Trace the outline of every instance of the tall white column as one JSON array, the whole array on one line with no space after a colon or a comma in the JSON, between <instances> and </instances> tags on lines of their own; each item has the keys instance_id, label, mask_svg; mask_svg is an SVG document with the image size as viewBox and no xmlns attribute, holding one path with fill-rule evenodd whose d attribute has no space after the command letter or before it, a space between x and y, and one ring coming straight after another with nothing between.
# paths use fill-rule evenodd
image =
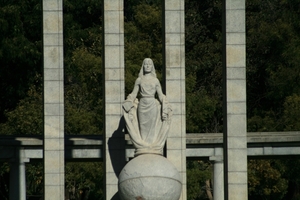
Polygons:
<instances>
[{"instance_id":1,"label":"tall white column","mask_svg":"<svg viewBox=\"0 0 300 200\"><path fill-rule=\"evenodd\" d=\"M62 0L43 0L43 47L44 69L44 117L44 200L65 199L65 192L64 175L65 171L64 167L64 91L63 58L63 13Z\"/></svg>"},{"instance_id":2,"label":"tall white column","mask_svg":"<svg viewBox=\"0 0 300 200\"><path fill-rule=\"evenodd\" d=\"M105 176L105 182L106 190L105 199L110 200L119 198L118 193L118 176L125 164L125 142L123 130L124 126L122 120L122 104L124 100L124 44L124 27L123 0L104 0L103 12L104 16L104 42L103 53L104 51L103 59L105 79L104 82L104 88L105 92L104 96L105 110L104 114L105 120L105 132L104 130L105 138L104 148Z\"/></svg>"},{"instance_id":3,"label":"tall white column","mask_svg":"<svg viewBox=\"0 0 300 200\"><path fill-rule=\"evenodd\" d=\"M209 159L213 162L213 199L216 200L224 200L224 171L223 152L223 148L217 147L214 149L214 153L215 155L210 157Z\"/></svg>"},{"instance_id":4,"label":"tall white column","mask_svg":"<svg viewBox=\"0 0 300 200\"><path fill-rule=\"evenodd\" d=\"M11 160L10 164L10 168L9 197L10 200L26 200L26 179L25 162L27 162L30 160L25 158L23 149L19 147L15 148L15 154L13 160Z\"/></svg>"},{"instance_id":5,"label":"tall white column","mask_svg":"<svg viewBox=\"0 0 300 200\"><path fill-rule=\"evenodd\" d=\"M224 200L224 167L223 158L219 160L214 160L213 163L213 200Z\"/></svg>"},{"instance_id":6,"label":"tall white column","mask_svg":"<svg viewBox=\"0 0 300 200\"><path fill-rule=\"evenodd\" d=\"M246 53L245 30L245 0L224 0L223 15L223 35L224 41L223 46L224 86L224 129L224 156L225 198L227 200L245 200L248 198L247 187L247 142L246 119Z\"/></svg>"},{"instance_id":7,"label":"tall white column","mask_svg":"<svg viewBox=\"0 0 300 200\"><path fill-rule=\"evenodd\" d=\"M172 121L167 141L166 152L167 157L176 167L181 175L183 186L180 200L186 200L186 130L185 111L186 113L185 104L185 40L184 33L185 29L184 16L185 16L184 9L184 0L164 0L164 32L165 50L164 48L165 56L165 75L166 95L170 104L172 105L173 113Z\"/></svg>"}]
</instances>

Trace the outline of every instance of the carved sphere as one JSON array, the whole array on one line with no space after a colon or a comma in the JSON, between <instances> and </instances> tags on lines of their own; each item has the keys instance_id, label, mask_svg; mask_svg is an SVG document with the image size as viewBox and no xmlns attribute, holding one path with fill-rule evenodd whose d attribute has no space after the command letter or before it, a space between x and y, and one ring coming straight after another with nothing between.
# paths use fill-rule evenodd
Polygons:
<instances>
[{"instance_id":1,"label":"carved sphere","mask_svg":"<svg viewBox=\"0 0 300 200\"><path fill-rule=\"evenodd\" d=\"M151 154L142 154L127 163L127 164L122 170L119 176L119 181L118 185L119 189L119 193L122 200L178 200L180 197L182 185L181 180L179 173L174 165L164 157L159 155Z\"/></svg>"}]
</instances>

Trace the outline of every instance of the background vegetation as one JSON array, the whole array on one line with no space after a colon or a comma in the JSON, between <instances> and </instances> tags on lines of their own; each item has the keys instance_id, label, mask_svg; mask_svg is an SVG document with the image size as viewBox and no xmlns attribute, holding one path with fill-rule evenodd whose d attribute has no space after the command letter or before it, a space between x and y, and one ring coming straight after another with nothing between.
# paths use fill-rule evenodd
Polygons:
<instances>
[{"instance_id":1,"label":"background vegetation","mask_svg":"<svg viewBox=\"0 0 300 200\"><path fill-rule=\"evenodd\" d=\"M247 101L248 131L291 131L300 130L300 34L300 0L247 0L246 18L247 40ZM42 90L42 37L41 0L24 0L16 1L8 0L0 2L0 135L41 135L43 131ZM65 111L66 115L65 134L102 134L103 127L102 104L102 2L97 0L64 0L64 55L65 77ZM185 0L186 44L186 73L187 133L212 132L222 132L222 66L221 59L222 53L221 22L222 0ZM139 1L125 0L125 39L126 95L131 90L144 56L153 58L160 79L163 65L162 56L162 6L160 0L145 0ZM300 199L300 159L281 159L279 160L249 160L248 165L249 199L273 199ZM71 163L67 162L66 167L66 195L71 199L102 199L103 194L102 181L102 163ZM207 183L211 176L211 163L199 160L187 162L188 200L209 199ZM41 163L31 163L27 166L27 195L41 195L43 191L42 183L43 171ZM8 189L9 165L3 161L0 165L0 199L8 199Z\"/></svg>"}]
</instances>

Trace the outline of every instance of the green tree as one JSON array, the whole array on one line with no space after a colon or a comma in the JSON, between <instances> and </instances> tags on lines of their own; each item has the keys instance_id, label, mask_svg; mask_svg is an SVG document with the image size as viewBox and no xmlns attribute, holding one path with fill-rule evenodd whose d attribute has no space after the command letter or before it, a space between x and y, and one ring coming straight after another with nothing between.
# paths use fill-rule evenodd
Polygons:
<instances>
[{"instance_id":1,"label":"green tree","mask_svg":"<svg viewBox=\"0 0 300 200\"><path fill-rule=\"evenodd\" d=\"M162 67L162 50L162 13L161 11L162 7L161 3L157 3L160 1L149 1L133 2L132 0L132 4L126 3L125 16L125 68L126 66L125 74L125 78L126 82L125 87L126 94L129 94L131 92L141 67L143 59L149 57L153 60L156 70L159 79L161 79Z\"/></svg>"},{"instance_id":2,"label":"green tree","mask_svg":"<svg viewBox=\"0 0 300 200\"><path fill-rule=\"evenodd\" d=\"M8 179L9 181L9 166L7 162L4 162L0 163L0 198L4 200L8 200L9 188Z\"/></svg>"},{"instance_id":3,"label":"green tree","mask_svg":"<svg viewBox=\"0 0 300 200\"><path fill-rule=\"evenodd\" d=\"M285 129L285 125L281 119L284 109L284 102L287 97L300 92L299 81L299 56L300 52L299 47L300 38L298 33L300 28L299 23L299 9L300 2L291 0L284 1L280 0L259 2L261 1L252 0L254 1L247 1L247 62L247 82L248 120L248 126L253 131L259 131L252 129L256 126L257 120L253 120L258 116L263 119L269 118L269 121L276 122L274 130L281 131Z\"/></svg>"},{"instance_id":4,"label":"green tree","mask_svg":"<svg viewBox=\"0 0 300 200\"><path fill-rule=\"evenodd\" d=\"M285 173L286 168L283 163L278 160L250 160L248 163L248 187L249 199L257 200L261 199L262 200L268 199L273 200L282 200L287 191L288 184L288 180L283 177L284 171Z\"/></svg>"},{"instance_id":5,"label":"green tree","mask_svg":"<svg viewBox=\"0 0 300 200\"><path fill-rule=\"evenodd\" d=\"M286 97L286 99L283 105L284 106L283 117L283 124L285 124L285 130L288 131L299 131L300 129L300 120L299 122L300 114L300 96L297 94L293 94L293 95Z\"/></svg>"},{"instance_id":6,"label":"green tree","mask_svg":"<svg viewBox=\"0 0 300 200\"><path fill-rule=\"evenodd\" d=\"M73 51L72 57L68 58L65 65L66 69L65 100L65 105L66 109L65 114L66 119L65 128L65 134L101 134L103 127L102 110L103 106L102 99L102 82L101 57L89 52L86 48L82 47Z\"/></svg>"},{"instance_id":7,"label":"green tree","mask_svg":"<svg viewBox=\"0 0 300 200\"><path fill-rule=\"evenodd\" d=\"M299 189L300 183L300 178L299 180L300 174L299 175L300 169L300 160L297 158L290 158L288 159L282 159L282 164L283 162L286 167L286 172L284 175L286 179L289 183L287 193L284 199L299 200L300 198L300 193Z\"/></svg>"},{"instance_id":8,"label":"green tree","mask_svg":"<svg viewBox=\"0 0 300 200\"><path fill-rule=\"evenodd\" d=\"M221 32L222 28L221 21L221 7L222 3L220 0L212 1L203 1L189 0L184 2L186 11L185 15L186 31L185 29L186 65L186 73L187 125L187 132L218 132L222 131L222 61L222 47ZM197 112L193 111L197 108Z\"/></svg>"},{"instance_id":9,"label":"green tree","mask_svg":"<svg viewBox=\"0 0 300 200\"><path fill-rule=\"evenodd\" d=\"M285 123L285 130L288 131L299 131L300 129L299 116L300 118L300 96L296 94L287 97L284 103L283 122L284 125ZM291 158L281 161L286 164L285 165L287 168L285 175L287 180L289 180L289 185L288 194L286 195L286 199L296 200L300 199L300 190L299 192L300 184L300 173L299 175L300 167L300 160L297 158Z\"/></svg>"},{"instance_id":10,"label":"green tree","mask_svg":"<svg viewBox=\"0 0 300 200\"><path fill-rule=\"evenodd\" d=\"M28 92L27 96L19 102L14 110L5 112L7 119L6 123L0 124L0 134L11 135L42 135L43 131L43 102L41 92L41 88L36 88L33 84Z\"/></svg>"},{"instance_id":11,"label":"green tree","mask_svg":"<svg viewBox=\"0 0 300 200\"><path fill-rule=\"evenodd\" d=\"M43 163L41 162L31 162L27 164L26 165L26 192L27 196L37 196L42 197L43 191Z\"/></svg>"},{"instance_id":12,"label":"green tree","mask_svg":"<svg viewBox=\"0 0 300 200\"><path fill-rule=\"evenodd\" d=\"M199 160L197 161L187 161L187 199L192 200L208 199L208 197L206 191L206 181L210 179L211 179L211 169L212 165L208 162L204 162L204 161Z\"/></svg>"},{"instance_id":13,"label":"green tree","mask_svg":"<svg viewBox=\"0 0 300 200\"><path fill-rule=\"evenodd\" d=\"M40 16L42 14L41 9L41 2L34 0L22 0L20 1L2 1L0 8L0 81L0 90L1 94L0 101L0 123L4 123L6 119L4 115L3 116L4 111L10 111L14 109L19 100L25 97L29 88L35 84L41 84L34 81L36 81L35 77L41 75L42 57L41 51L42 47L42 34L41 30L42 22Z\"/></svg>"},{"instance_id":14,"label":"green tree","mask_svg":"<svg viewBox=\"0 0 300 200\"><path fill-rule=\"evenodd\" d=\"M102 1L93 0L83 1L78 0L74 1L64 0L64 52L65 82L65 135L77 134L81 135L102 134L103 128L103 90L102 85L103 81L102 56ZM91 162L87 163L77 162L66 162L66 173L65 177L66 195L69 199L103 199L103 188L102 184L103 174L102 162Z\"/></svg>"},{"instance_id":15,"label":"green tree","mask_svg":"<svg viewBox=\"0 0 300 200\"><path fill-rule=\"evenodd\" d=\"M103 168L102 163L98 162L86 163L88 162L67 162L66 165L66 194L67 198L71 200L92 199L104 199L103 188Z\"/></svg>"},{"instance_id":16,"label":"green tree","mask_svg":"<svg viewBox=\"0 0 300 200\"><path fill-rule=\"evenodd\" d=\"M299 21L299 10L300 2L296 0L284 0L264 1L252 0L247 2L246 22L247 34L247 103L248 125L248 131L270 131L299 130L298 121L293 119L298 116L298 111L297 107L298 103L299 85L299 44L300 38L298 33L300 28ZM250 198L270 198L270 195L277 193L276 197L272 197L272 199L290 199L299 197L299 191L296 189L299 185L296 171L300 169L297 160L280 160L276 161L277 165L271 160L251 162L249 170L250 175L249 186L251 191ZM264 181L259 183L254 181L261 179L268 171L272 172L277 171L278 179L277 184L283 183L277 187L273 177L266 176ZM263 174L260 170L261 165L268 169ZM273 190L270 186L271 182L277 191ZM257 183L255 187L251 189L251 184L255 185ZM284 180L289 182L284 184Z\"/></svg>"},{"instance_id":17,"label":"green tree","mask_svg":"<svg viewBox=\"0 0 300 200\"><path fill-rule=\"evenodd\" d=\"M102 116L103 111L102 95L103 97L102 82L103 78L102 71L102 48L102 12L101 10L102 2L94 0L84 1L72 1L64 0L64 50L65 58L64 58L65 74L65 134L102 134L103 122Z\"/></svg>"}]
</instances>

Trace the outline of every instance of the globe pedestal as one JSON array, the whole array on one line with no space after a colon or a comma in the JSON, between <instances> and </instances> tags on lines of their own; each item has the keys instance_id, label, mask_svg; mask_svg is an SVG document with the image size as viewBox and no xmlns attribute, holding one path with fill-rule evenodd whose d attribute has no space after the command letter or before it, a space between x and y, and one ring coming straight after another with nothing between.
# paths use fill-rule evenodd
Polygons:
<instances>
[{"instance_id":1,"label":"globe pedestal","mask_svg":"<svg viewBox=\"0 0 300 200\"><path fill-rule=\"evenodd\" d=\"M123 200L177 200L180 198L182 186L181 179L179 173L174 165L164 157L159 155L151 154L143 154L136 157L132 160L127 163L127 164L122 170L119 176L119 183L118 183L120 198Z\"/></svg>"}]
</instances>

